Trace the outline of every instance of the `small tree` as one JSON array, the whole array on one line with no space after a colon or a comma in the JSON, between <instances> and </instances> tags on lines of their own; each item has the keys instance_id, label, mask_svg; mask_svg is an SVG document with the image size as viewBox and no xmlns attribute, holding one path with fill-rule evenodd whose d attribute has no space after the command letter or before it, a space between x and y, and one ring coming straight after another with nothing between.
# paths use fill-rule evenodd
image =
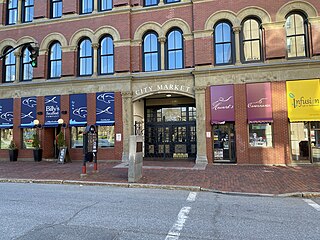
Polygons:
<instances>
[{"instance_id":1,"label":"small tree","mask_svg":"<svg viewBox=\"0 0 320 240\"><path fill-rule=\"evenodd\" d=\"M66 143L63 132L60 132L57 136L57 140L56 138L58 148L65 147L66 145Z\"/></svg>"},{"instance_id":2,"label":"small tree","mask_svg":"<svg viewBox=\"0 0 320 240\"><path fill-rule=\"evenodd\" d=\"M40 141L38 133L36 132L37 133L33 134L33 138L32 147L34 147L36 149L40 149Z\"/></svg>"},{"instance_id":3,"label":"small tree","mask_svg":"<svg viewBox=\"0 0 320 240\"><path fill-rule=\"evenodd\" d=\"M13 150L19 149L18 148L15 142L13 141L15 140L11 140L10 145L9 143L8 149Z\"/></svg>"}]
</instances>

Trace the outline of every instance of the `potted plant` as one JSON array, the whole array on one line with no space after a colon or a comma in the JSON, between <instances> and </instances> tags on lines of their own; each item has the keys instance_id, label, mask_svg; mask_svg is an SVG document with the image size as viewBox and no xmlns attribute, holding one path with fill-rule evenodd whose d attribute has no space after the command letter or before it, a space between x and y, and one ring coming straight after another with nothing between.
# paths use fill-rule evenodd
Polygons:
<instances>
[{"instance_id":1,"label":"potted plant","mask_svg":"<svg viewBox=\"0 0 320 240\"><path fill-rule=\"evenodd\" d=\"M42 149L40 147L40 141L39 136L37 131L33 136L33 139L32 146L34 149L33 148L34 160L37 161L41 161L42 159Z\"/></svg>"},{"instance_id":2,"label":"potted plant","mask_svg":"<svg viewBox=\"0 0 320 240\"><path fill-rule=\"evenodd\" d=\"M58 150L59 149L62 147L65 147L66 145L65 137L64 136L63 132L60 132L57 136L56 138Z\"/></svg>"},{"instance_id":3,"label":"potted plant","mask_svg":"<svg viewBox=\"0 0 320 240\"><path fill-rule=\"evenodd\" d=\"M15 142L13 141L15 140L11 140L11 141L8 147L9 149L9 153L10 161L17 161L18 155L18 148Z\"/></svg>"}]
</instances>

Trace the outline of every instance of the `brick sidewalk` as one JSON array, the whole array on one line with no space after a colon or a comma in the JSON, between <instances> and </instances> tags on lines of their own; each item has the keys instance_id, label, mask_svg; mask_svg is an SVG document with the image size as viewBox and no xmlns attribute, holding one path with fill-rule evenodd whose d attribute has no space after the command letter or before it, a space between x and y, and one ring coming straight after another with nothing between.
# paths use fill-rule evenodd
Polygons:
<instances>
[{"instance_id":1,"label":"brick sidewalk","mask_svg":"<svg viewBox=\"0 0 320 240\"><path fill-rule=\"evenodd\" d=\"M280 194L300 192L316 192L320 193L320 166L297 166L293 167L285 166L260 166L238 165L216 165L208 164L205 170L198 170L194 168L194 163L190 162L144 162L143 176L139 183L144 184L166 185L193 186L225 192L257 193L262 194ZM91 181L100 182L127 183L127 168L113 168L121 162L100 162L98 166L99 173L92 173L94 167L87 164L87 169L88 175L82 178L80 178L82 162L76 161L66 164L58 164L54 162L25 162L21 161L15 162L10 162L0 161L0 179L36 179L46 180L50 179L61 180Z\"/></svg>"}]
</instances>

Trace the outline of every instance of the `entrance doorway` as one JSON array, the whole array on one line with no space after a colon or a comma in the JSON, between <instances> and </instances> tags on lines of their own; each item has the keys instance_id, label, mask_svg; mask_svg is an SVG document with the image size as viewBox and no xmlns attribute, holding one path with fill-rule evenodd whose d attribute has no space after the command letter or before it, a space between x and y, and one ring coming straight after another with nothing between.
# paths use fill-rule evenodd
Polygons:
<instances>
[{"instance_id":1,"label":"entrance doorway","mask_svg":"<svg viewBox=\"0 0 320 240\"><path fill-rule=\"evenodd\" d=\"M320 122L299 122L295 123L290 123L291 137L291 148L292 158L294 162L299 163L315 163L320 162Z\"/></svg>"},{"instance_id":2,"label":"entrance doorway","mask_svg":"<svg viewBox=\"0 0 320 240\"><path fill-rule=\"evenodd\" d=\"M214 158L214 162L236 162L235 136L234 123L226 123L222 125L215 125L213 128L213 135L214 153L213 151Z\"/></svg>"},{"instance_id":3,"label":"entrance doorway","mask_svg":"<svg viewBox=\"0 0 320 240\"><path fill-rule=\"evenodd\" d=\"M176 97L174 102L178 103L177 106L163 105L169 101L161 100L163 101L157 101L157 107L152 104L156 101L153 99L146 99L145 114L145 125L144 129L145 143L145 158L159 159L164 160L178 160L182 159L195 160L197 151L196 146L196 109L194 105L194 100L184 97ZM170 102L174 101L170 98Z\"/></svg>"}]
</instances>

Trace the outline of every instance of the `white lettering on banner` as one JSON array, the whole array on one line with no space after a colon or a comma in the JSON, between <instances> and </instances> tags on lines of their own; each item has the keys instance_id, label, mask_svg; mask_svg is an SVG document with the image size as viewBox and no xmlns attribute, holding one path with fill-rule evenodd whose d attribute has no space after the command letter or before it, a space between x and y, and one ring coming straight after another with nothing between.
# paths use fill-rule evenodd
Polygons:
<instances>
[{"instance_id":1,"label":"white lettering on banner","mask_svg":"<svg viewBox=\"0 0 320 240\"><path fill-rule=\"evenodd\" d=\"M266 104L267 98L261 98L261 99L255 102L248 103L248 108L267 108L271 107L271 105L267 103Z\"/></svg>"},{"instance_id":2,"label":"white lettering on banner","mask_svg":"<svg viewBox=\"0 0 320 240\"><path fill-rule=\"evenodd\" d=\"M232 99L232 96L231 96L226 99L222 97L218 97L220 98L216 101L212 103L212 109L214 110L218 110L233 109L234 107L232 103L231 105L229 101Z\"/></svg>"},{"instance_id":3,"label":"white lettering on banner","mask_svg":"<svg viewBox=\"0 0 320 240\"><path fill-rule=\"evenodd\" d=\"M166 90L171 91L177 91L189 93L191 88L187 86L175 84L159 84L155 86L150 86L139 89L135 91L136 96L137 95L141 95L153 92Z\"/></svg>"}]
</instances>

